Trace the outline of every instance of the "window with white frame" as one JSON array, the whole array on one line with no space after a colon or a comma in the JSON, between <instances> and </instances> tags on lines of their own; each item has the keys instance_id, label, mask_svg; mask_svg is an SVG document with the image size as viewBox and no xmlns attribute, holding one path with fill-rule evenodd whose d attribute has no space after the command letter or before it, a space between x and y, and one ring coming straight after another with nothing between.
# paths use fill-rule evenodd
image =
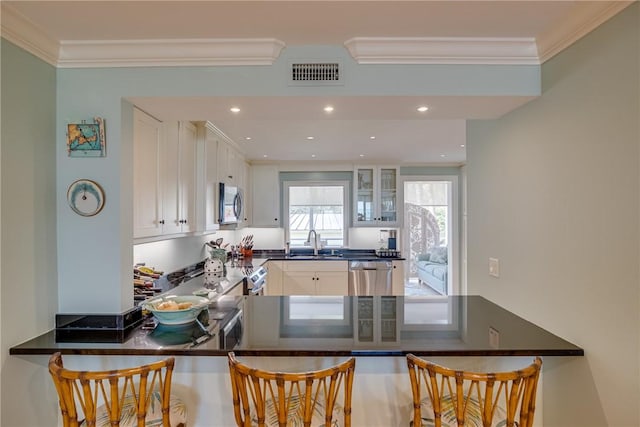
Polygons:
<instances>
[{"instance_id":1,"label":"window with white frame","mask_svg":"<svg viewBox=\"0 0 640 427\"><path fill-rule=\"evenodd\" d=\"M286 229L286 237L292 248L308 246L307 241L310 230L315 230L325 247L343 247L347 244L348 194L348 181L319 181L315 182L291 181L284 183L285 197Z\"/></svg>"}]
</instances>

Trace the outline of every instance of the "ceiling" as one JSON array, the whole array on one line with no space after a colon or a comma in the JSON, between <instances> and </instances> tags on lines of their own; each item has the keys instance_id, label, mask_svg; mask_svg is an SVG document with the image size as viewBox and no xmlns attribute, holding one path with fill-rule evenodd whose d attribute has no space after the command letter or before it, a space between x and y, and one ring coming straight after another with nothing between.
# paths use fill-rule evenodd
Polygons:
<instances>
[{"instance_id":1,"label":"ceiling","mask_svg":"<svg viewBox=\"0 0 640 427\"><path fill-rule=\"evenodd\" d=\"M4 37L20 45L20 29L11 23L17 16L23 27L35 28L38 36L22 46L38 55L36 44L62 51L65 44L81 41L105 42L128 40L275 39L287 47L309 45L343 45L354 38L470 38L477 40L483 38L531 40L536 50L538 63L543 62L627 6L631 2L583 1L253 1L4 1L2 5L2 28ZM465 119L497 117L529 101L528 97L424 97L398 96L376 97L278 97L135 98L131 101L162 120L209 120L241 147L249 159L299 161L391 161L399 163L462 164L465 160ZM428 103L430 111L418 114L416 106ZM236 105L242 108L239 114L230 113L229 108ZM326 114L321 108L332 104L334 111Z\"/></svg>"}]
</instances>

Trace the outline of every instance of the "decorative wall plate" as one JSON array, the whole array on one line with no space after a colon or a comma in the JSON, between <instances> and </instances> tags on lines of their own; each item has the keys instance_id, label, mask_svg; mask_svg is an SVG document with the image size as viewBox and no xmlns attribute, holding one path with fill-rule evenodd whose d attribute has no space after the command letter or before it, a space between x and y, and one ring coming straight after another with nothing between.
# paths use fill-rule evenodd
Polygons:
<instances>
[{"instance_id":1,"label":"decorative wall plate","mask_svg":"<svg viewBox=\"0 0 640 427\"><path fill-rule=\"evenodd\" d=\"M82 216L93 216L100 212L104 206L105 200L104 192L100 185L93 181L85 179L79 179L70 185L67 192L67 197L69 205L74 212Z\"/></svg>"}]
</instances>

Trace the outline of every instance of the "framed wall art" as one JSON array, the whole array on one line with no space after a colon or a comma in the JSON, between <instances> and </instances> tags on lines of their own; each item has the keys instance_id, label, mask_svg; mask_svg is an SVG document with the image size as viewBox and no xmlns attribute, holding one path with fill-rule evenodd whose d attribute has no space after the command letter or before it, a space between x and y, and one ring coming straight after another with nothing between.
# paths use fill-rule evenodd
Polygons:
<instances>
[{"instance_id":1,"label":"framed wall art","mask_svg":"<svg viewBox=\"0 0 640 427\"><path fill-rule=\"evenodd\" d=\"M67 126L67 148L69 157L102 157L106 156L105 120L99 117L95 117L92 124L85 121L78 123L69 123Z\"/></svg>"}]
</instances>

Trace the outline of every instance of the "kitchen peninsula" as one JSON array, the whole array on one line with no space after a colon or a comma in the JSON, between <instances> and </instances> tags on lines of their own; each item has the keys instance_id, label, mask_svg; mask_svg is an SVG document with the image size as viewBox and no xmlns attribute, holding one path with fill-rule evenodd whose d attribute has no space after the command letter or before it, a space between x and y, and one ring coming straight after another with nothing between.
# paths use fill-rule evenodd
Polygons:
<instances>
[{"instance_id":1,"label":"kitchen peninsula","mask_svg":"<svg viewBox=\"0 0 640 427\"><path fill-rule=\"evenodd\" d=\"M82 369L115 369L148 362L171 355L177 357L172 389L183 397L189 408L189 425L200 427L227 427L234 423L226 354L232 348L237 356L265 369L288 371L303 371L323 368L354 354L357 358L353 397L353 426L384 426L409 425L411 394L406 368L405 354L412 353L440 363L469 369L510 370L528 364L534 356L553 357L577 357L585 355L583 349L541 328L479 296L419 297L387 296L237 296L248 272L281 255L277 254L272 258L254 258L251 262L227 264L227 295L214 297L208 310L204 329L191 325L149 328L144 321L133 329L123 342L56 342L54 330L9 349L10 354L26 363L35 363L46 373L48 357L57 350L65 354L65 364ZM190 294L205 285L200 274L172 289L173 294ZM239 320L243 331L238 340L221 339L225 321ZM56 408L56 395L52 383L51 388L46 405ZM536 405L538 423L542 420L542 391ZM58 414L52 410L49 415L52 426ZM237 345L227 347L225 343L236 341Z\"/></svg>"},{"instance_id":2,"label":"kitchen peninsula","mask_svg":"<svg viewBox=\"0 0 640 427\"><path fill-rule=\"evenodd\" d=\"M415 297L376 296L366 297L342 297L332 303L346 315L340 319L323 320L322 324L292 315L292 304L304 304L309 311L317 306L325 310L328 303L325 297L307 297L302 301L295 302L289 297L249 296L222 296L209 307L208 329L212 336L199 341L206 333L200 333L197 325L165 327L161 334L153 334L158 331L138 326L123 343L56 342L54 330L10 349L10 354L51 354L57 350L64 354L222 356L232 349L239 356L376 356L402 356L409 353L425 356L584 356L583 349L531 323L479 296L453 296L430 299ZM240 307L243 312L243 334L239 344L234 348L224 348L216 338L215 324L233 306Z\"/></svg>"}]
</instances>

